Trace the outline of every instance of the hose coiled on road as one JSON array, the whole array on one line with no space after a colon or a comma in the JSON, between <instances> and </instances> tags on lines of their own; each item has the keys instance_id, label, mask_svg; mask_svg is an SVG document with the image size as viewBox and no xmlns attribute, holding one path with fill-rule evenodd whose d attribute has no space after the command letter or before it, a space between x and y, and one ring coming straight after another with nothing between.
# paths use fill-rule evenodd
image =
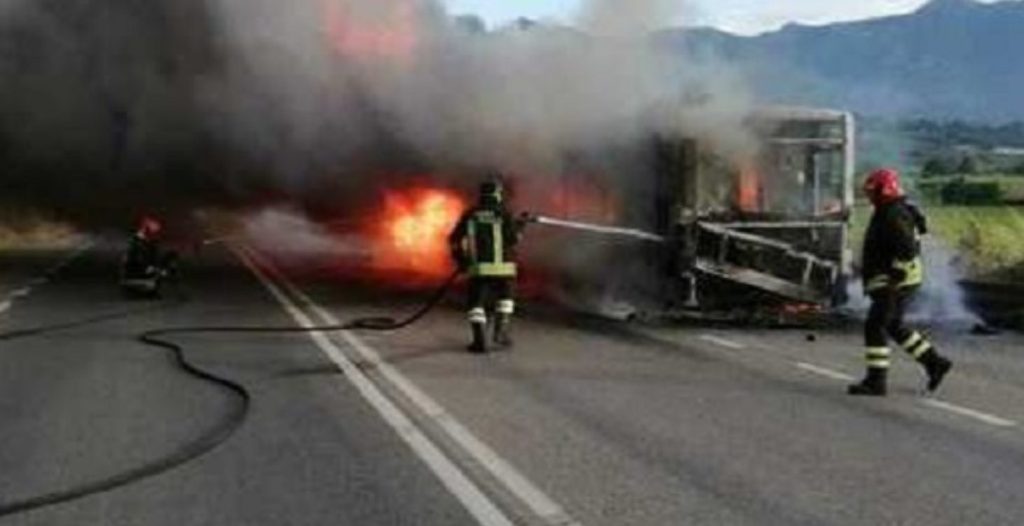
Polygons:
<instances>
[{"instance_id":1,"label":"hose coiled on road","mask_svg":"<svg viewBox=\"0 0 1024 526\"><path fill-rule=\"evenodd\" d=\"M211 334L301 334L349 331L368 331L385 332L401 330L417 323L441 303L462 273L456 271L440 286L418 310L405 318L377 317L358 318L342 324L313 327L294 327L198 326L151 330L138 335L136 339L145 345L162 349L171 354L177 367L190 376L217 386L234 396L239 402L233 412L197 439L168 455L127 471L74 487L9 502L0 501L0 517L23 513L73 501L109 491L166 473L201 457L225 443L243 424L251 408L252 394L243 384L200 367L188 359L184 347L168 339L173 336ZM84 325L80 322L0 334L0 341L37 335Z\"/></svg>"}]
</instances>

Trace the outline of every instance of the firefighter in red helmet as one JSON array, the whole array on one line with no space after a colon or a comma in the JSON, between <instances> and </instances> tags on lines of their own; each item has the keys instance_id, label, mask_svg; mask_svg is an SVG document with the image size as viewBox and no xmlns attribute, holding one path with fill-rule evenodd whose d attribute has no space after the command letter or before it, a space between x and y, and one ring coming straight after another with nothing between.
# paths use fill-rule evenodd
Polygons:
<instances>
[{"instance_id":1,"label":"firefighter in red helmet","mask_svg":"<svg viewBox=\"0 0 1024 526\"><path fill-rule=\"evenodd\" d=\"M893 169L880 169L871 173L865 181L864 192L875 208L864 240L862 269L865 291L872 300L865 327L867 373L863 380L850 386L848 390L850 395L884 396L887 392L887 377L891 362L890 350L887 344L887 335L922 365L928 378L927 388L931 392L937 389L952 366L951 362L940 354L929 340L920 332L906 327L903 320L905 309L924 280L920 243L920 236L927 233L927 222L920 210L908 201L901 185L899 173Z\"/></svg>"},{"instance_id":2,"label":"firefighter in red helmet","mask_svg":"<svg viewBox=\"0 0 1024 526\"><path fill-rule=\"evenodd\" d=\"M165 252L161 250L161 240L164 229L162 223L154 217L146 216L140 219L137 229L130 240L122 262L121 275L121 287L128 294L159 295L161 282L173 273L177 257L174 252Z\"/></svg>"},{"instance_id":3,"label":"firefighter in red helmet","mask_svg":"<svg viewBox=\"0 0 1024 526\"><path fill-rule=\"evenodd\" d=\"M163 231L163 224L154 218L146 216L141 219L140 222L136 237L144 240L155 241L159 239Z\"/></svg>"}]
</instances>

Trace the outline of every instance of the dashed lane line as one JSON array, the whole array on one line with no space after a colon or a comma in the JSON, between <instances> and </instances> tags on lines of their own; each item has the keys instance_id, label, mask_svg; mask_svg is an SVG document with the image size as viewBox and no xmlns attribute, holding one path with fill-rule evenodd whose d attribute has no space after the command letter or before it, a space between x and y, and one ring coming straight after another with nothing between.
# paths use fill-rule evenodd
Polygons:
<instances>
[{"instance_id":1,"label":"dashed lane line","mask_svg":"<svg viewBox=\"0 0 1024 526\"><path fill-rule=\"evenodd\" d=\"M922 402L926 405L962 416L974 419L992 426L1005 428L1016 427L1019 423L995 415L935 399L926 399Z\"/></svg>"},{"instance_id":2,"label":"dashed lane line","mask_svg":"<svg viewBox=\"0 0 1024 526\"><path fill-rule=\"evenodd\" d=\"M527 477L469 430L438 402L423 391L396 368L383 360L379 352L373 348L351 331L340 332L342 337L359 355L362 360L371 365L424 415L428 418L452 440L530 509L532 513L551 526L580 526L579 522ZM265 266L287 290L325 323L333 325L339 324L340 320L295 286L267 261Z\"/></svg>"},{"instance_id":3,"label":"dashed lane line","mask_svg":"<svg viewBox=\"0 0 1024 526\"><path fill-rule=\"evenodd\" d=\"M930 407L960 416L970 418L992 426L1004 428L1016 427L1018 422L985 412L933 398L925 398L922 403ZM801 369L831 379L846 382L851 382L855 380L854 376L827 368L803 362L799 362L794 365Z\"/></svg>"},{"instance_id":4,"label":"dashed lane line","mask_svg":"<svg viewBox=\"0 0 1024 526\"><path fill-rule=\"evenodd\" d=\"M42 276L37 277L31 280L28 285L14 290L10 292L4 297L4 301L0 302L0 314L6 313L12 309L15 301L26 298L32 294L34 287L46 284L50 281L50 277L60 272L85 252L92 246L92 242L88 241L82 243L70 254L66 256L61 260L47 269Z\"/></svg>"},{"instance_id":5,"label":"dashed lane line","mask_svg":"<svg viewBox=\"0 0 1024 526\"><path fill-rule=\"evenodd\" d=\"M456 463L443 453L411 419L375 385L371 379L329 338L324 333L309 333L310 338L344 373L344 378L353 385L366 401L432 471L452 495L456 497L479 524L486 526L514 526L508 517ZM300 327L310 328L315 326L313 320L294 303L250 257L239 248L234 252Z\"/></svg>"},{"instance_id":6,"label":"dashed lane line","mask_svg":"<svg viewBox=\"0 0 1024 526\"><path fill-rule=\"evenodd\" d=\"M856 378L845 373L803 362L796 363L796 367L808 372L831 379L846 382L854 381Z\"/></svg>"},{"instance_id":7,"label":"dashed lane line","mask_svg":"<svg viewBox=\"0 0 1024 526\"><path fill-rule=\"evenodd\" d=\"M734 341L710 334L703 334L698 338L704 341L726 348L736 350L741 350L746 349L746 345Z\"/></svg>"}]
</instances>

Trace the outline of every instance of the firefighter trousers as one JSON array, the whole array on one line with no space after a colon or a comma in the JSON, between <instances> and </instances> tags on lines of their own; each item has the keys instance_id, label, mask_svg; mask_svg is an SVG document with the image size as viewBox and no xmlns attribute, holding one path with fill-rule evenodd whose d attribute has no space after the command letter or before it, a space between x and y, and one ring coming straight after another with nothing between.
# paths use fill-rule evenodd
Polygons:
<instances>
[{"instance_id":1,"label":"firefighter trousers","mask_svg":"<svg viewBox=\"0 0 1024 526\"><path fill-rule=\"evenodd\" d=\"M469 280L468 293L468 315L471 323L486 323L488 310L492 309L500 315L511 316L515 311L514 295L514 278L508 277L474 277Z\"/></svg>"},{"instance_id":2,"label":"firefighter trousers","mask_svg":"<svg viewBox=\"0 0 1024 526\"><path fill-rule=\"evenodd\" d=\"M914 358L919 360L934 348L932 344L919 332L906 327L904 320L905 313L919 287L914 286L896 289L887 288L871 293L871 305L865 325L865 343L868 350L867 359L869 367L886 369L890 365L887 337L892 339Z\"/></svg>"}]
</instances>

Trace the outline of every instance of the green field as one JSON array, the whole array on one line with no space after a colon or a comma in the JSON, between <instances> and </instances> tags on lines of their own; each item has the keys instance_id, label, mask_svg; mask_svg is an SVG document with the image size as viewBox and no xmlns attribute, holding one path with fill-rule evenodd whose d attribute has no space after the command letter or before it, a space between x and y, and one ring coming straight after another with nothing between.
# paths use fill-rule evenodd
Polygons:
<instances>
[{"instance_id":1,"label":"green field","mask_svg":"<svg viewBox=\"0 0 1024 526\"><path fill-rule=\"evenodd\" d=\"M964 267L972 278L983 278L1024 282L1024 206L927 206L925 210L933 234L943 240L946 245L956 252ZM858 248L871 211L870 207L864 206L857 208L854 218L854 246Z\"/></svg>"},{"instance_id":2,"label":"green field","mask_svg":"<svg viewBox=\"0 0 1024 526\"><path fill-rule=\"evenodd\" d=\"M997 183L1002 191L1003 198L1009 202L1024 203L1024 176L1018 175L992 174L961 176L955 175L924 178L918 179L914 185L915 193L929 201L938 202L940 198L942 187L961 178L970 183Z\"/></svg>"}]
</instances>

